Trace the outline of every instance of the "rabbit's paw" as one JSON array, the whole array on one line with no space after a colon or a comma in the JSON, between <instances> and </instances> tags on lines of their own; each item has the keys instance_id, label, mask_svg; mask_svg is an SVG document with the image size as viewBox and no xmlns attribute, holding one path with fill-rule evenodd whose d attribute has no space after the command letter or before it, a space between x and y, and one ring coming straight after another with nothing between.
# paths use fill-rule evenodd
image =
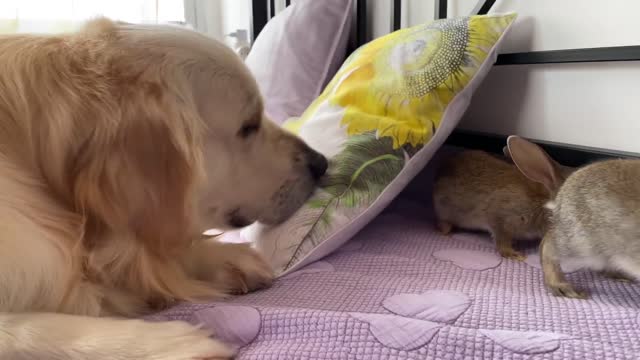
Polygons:
<instances>
[{"instance_id":1,"label":"rabbit's paw","mask_svg":"<svg viewBox=\"0 0 640 360\"><path fill-rule=\"evenodd\" d=\"M634 282L634 279L633 279L629 276L621 272L617 271L616 271L607 270L602 272L602 275L613 280L618 281L630 283Z\"/></svg>"},{"instance_id":2,"label":"rabbit's paw","mask_svg":"<svg viewBox=\"0 0 640 360\"><path fill-rule=\"evenodd\" d=\"M577 299L587 299L588 295L584 292L575 290L573 286L567 282L561 282L563 283L550 284L549 287L552 293L556 296L560 296Z\"/></svg>"},{"instance_id":3,"label":"rabbit's paw","mask_svg":"<svg viewBox=\"0 0 640 360\"><path fill-rule=\"evenodd\" d=\"M452 224L449 223L444 221L438 221L437 223L437 227L441 234L446 236L450 235L451 232L453 227Z\"/></svg>"},{"instance_id":4,"label":"rabbit's paw","mask_svg":"<svg viewBox=\"0 0 640 360\"><path fill-rule=\"evenodd\" d=\"M518 261L523 261L527 258L526 257L525 255L511 248L504 248L502 249L498 249L498 251L502 257Z\"/></svg>"}]
</instances>

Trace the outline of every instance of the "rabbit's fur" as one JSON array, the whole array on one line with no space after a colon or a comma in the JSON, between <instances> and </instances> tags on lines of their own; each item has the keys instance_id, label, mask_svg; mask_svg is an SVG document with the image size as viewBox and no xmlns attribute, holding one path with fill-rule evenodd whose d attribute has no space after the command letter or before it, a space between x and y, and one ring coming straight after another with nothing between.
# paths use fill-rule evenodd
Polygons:
<instances>
[{"instance_id":1,"label":"rabbit's fur","mask_svg":"<svg viewBox=\"0 0 640 360\"><path fill-rule=\"evenodd\" d=\"M473 150L463 151L449 159L438 173L433 192L434 205L438 226L441 232L448 234L453 226L466 229L489 231L494 239L498 251L503 257L522 260L526 257L512 248L513 239L540 238L545 234L549 210L544 208L544 204L548 202L552 194L542 183L530 180L517 167L518 162L528 163L542 157L549 160L561 174L572 170L556 163L538 146L518 137L504 152L516 165L482 151Z\"/></svg>"},{"instance_id":2,"label":"rabbit's fur","mask_svg":"<svg viewBox=\"0 0 640 360\"><path fill-rule=\"evenodd\" d=\"M566 180L558 189L556 198L548 204L551 214L550 226L543 239L541 246L541 258L545 283L552 293L569 297L584 298L587 294L575 290L564 277L559 266L560 261L573 263L592 270L614 273L619 272L636 280L640 280L640 160L609 160L592 164L580 169L570 176ZM550 174L539 174L541 179Z\"/></svg>"}]
</instances>

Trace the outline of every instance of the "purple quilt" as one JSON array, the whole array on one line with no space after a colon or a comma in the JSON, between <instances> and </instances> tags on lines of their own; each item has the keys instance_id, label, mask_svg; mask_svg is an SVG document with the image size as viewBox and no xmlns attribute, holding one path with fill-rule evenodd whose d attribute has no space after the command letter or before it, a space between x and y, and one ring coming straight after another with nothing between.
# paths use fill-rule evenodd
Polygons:
<instances>
[{"instance_id":1,"label":"purple quilt","mask_svg":"<svg viewBox=\"0 0 640 360\"><path fill-rule=\"evenodd\" d=\"M373 222L342 248L328 257L280 279L269 289L222 302L203 305L182 305L151 317L155 319L180 319L210 327L223 339L241 347L238 359L640 359L640 286L608 279L590 272L578 271L569 274L568 279L578 287L588 289L592 296L589 301L554 297L545 290L535 247L524 251L530 254L526 262L507 260L498 256L490 239L484 234L456 233L446 238L435 231L428 202L427 174L416 180L410 188Z\"/></svg>"}]
</instances>

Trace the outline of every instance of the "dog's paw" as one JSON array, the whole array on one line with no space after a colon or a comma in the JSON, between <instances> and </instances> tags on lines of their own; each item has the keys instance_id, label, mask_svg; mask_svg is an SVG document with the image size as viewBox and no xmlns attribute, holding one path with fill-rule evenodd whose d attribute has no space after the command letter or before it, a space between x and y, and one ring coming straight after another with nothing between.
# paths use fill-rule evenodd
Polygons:
<instances>
[{"instance_id":1,"label":"dog's paw","mask_svg":"<svg viewBox=\"0 0 640 360\"><path fill-rule=\"evenodd\" d=\"M273 269L262 255L248 245L244 244L227 244L230 250L230 257L225 260L225 266L227 267L232 293L237 293L242 294L267 287L272 284L274 277Z\"/></svg>"},{"instance_id":2,"label":"dog's paw","mask_svg":"<svg viewBox=\"0 0 640 360\"><path fill-rule=\"evenodd\" d=\"M191 255L186 262L195 276L200 280L208 282L216 289L223 293L232 294L242 294L269 286L273 283L274 273L268 262L255 250L249 244L227 243L205 240L193 248Z\"/></svg>"},{"instance_id":3,"label":"dog's paw","mask_svg":"<svg viewBox=\"0 0 640 360\"><path fill-rule=\"evenodd\" d=\"M137 359L137 355L145 354L144 359L165 360L198 360L229 359L233 358L235 352L231 348L219 341L209 337L211 333L183 322L176 321L168 322L140 322L136 326L133 336L130 340L130 344L123 347L125 358ZM126 354L127 346L131 346L130 354Z\"/></svg>"}]
</instances>

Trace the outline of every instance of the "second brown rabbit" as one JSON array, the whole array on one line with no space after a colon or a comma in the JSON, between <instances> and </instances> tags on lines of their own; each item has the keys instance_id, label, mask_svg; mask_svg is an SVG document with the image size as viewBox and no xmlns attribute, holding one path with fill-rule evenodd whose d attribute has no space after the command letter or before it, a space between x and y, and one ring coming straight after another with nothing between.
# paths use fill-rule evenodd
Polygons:
<instances>
[{"instance_id":1,"label":"second brown rabbit","mask_svg":"<svg viewBox=\"0 0 640 360\"><path fill-rule=\"evenodd\" d=\"M492 236L496 244L498 252L504 257L523 261L524 256L513 248L513 239L538 239L542 237L547 227L548 211L544 206L552 196L542 184L532 181L522 174L515 165L502 158L477 150L467 150L455 155L446 162L440 170L436 178L433 193L434 206L438 227L442 233L447 234L455 227L472 230L488 231ZM505 146L505 154L520 161L539 163L535 160L542 156L548 159L559 169L558 173L568 174L574 170L561 165L552 160L540 147L522 138L512 137L508 148Z\"/></svg>"}]
</instances>

